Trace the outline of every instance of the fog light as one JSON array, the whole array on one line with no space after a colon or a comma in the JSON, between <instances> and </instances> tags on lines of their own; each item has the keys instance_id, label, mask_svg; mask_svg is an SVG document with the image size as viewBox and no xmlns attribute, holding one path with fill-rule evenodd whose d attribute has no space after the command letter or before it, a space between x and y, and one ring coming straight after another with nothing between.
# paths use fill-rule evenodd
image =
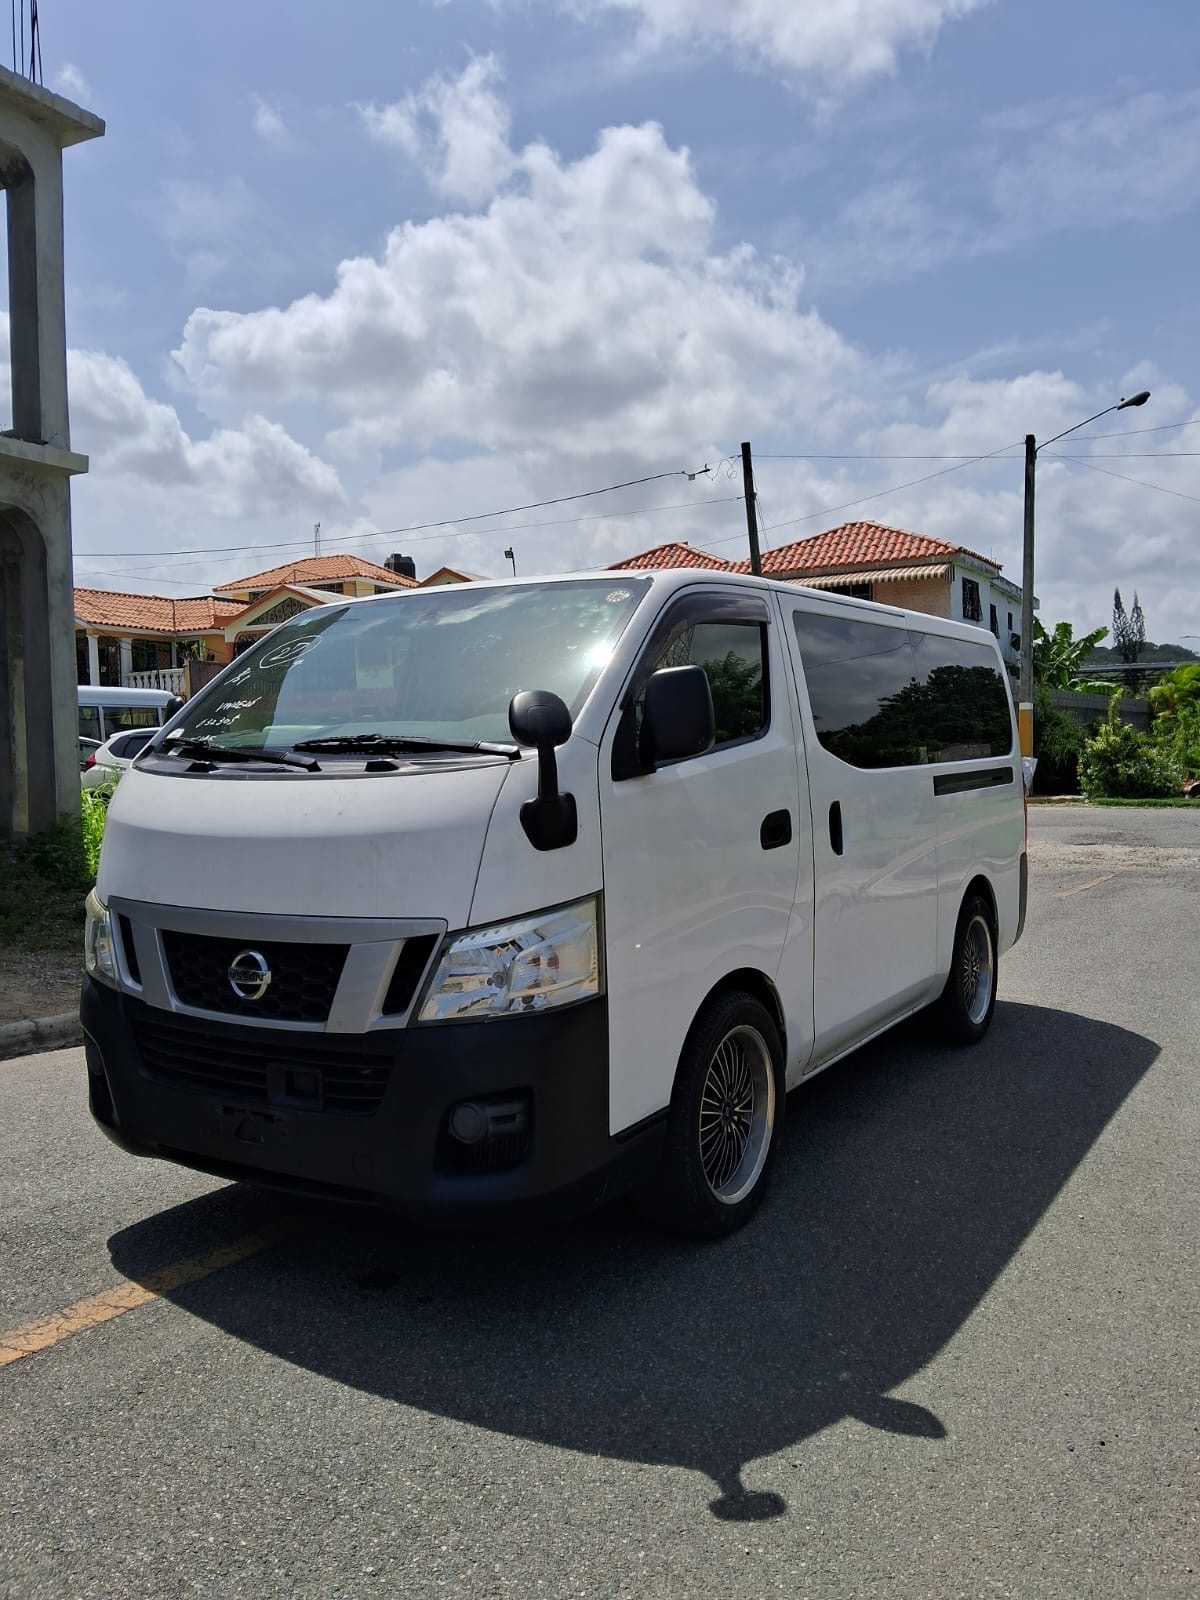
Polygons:
<instances>
[{"instance_id":1,"label":"fog light","mask_svg":"<svg viewBox=\"0 0 1200 1600\"><path fill-rule=\"evenodd\" d=\"M489 1133L491 1120L487 1109L475 1102L463 1102L453 1108L449 1120L449 1128L452 1136L462 1144L473 1145L482 1141Z\"/></svg>"}]
</instances>

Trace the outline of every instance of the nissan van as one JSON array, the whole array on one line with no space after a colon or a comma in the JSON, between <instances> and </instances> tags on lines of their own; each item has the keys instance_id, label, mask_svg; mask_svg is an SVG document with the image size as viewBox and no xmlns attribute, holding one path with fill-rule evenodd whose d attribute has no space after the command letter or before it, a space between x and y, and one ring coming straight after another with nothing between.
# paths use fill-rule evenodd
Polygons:
<instances>
[{"instance_id":1,"label":"nissan van","mask_svg":"<svg viewBox=\"0 0 1200 1600\"><path fill-rule=\"evenodd\" d=\"M88 902L82 1011L91 1112L118 1146L220 1175L443 1217L590 1203L628 1189L664 1221L705 1235L743 1223L762 1199L780 1146L787 1092L904 1017L922 1011L942 1036L970 1046L989 1028L1002 955L1021 934L1026 898L1025 805L1011 694L996 640L981 628L762 579L682 569L476 583L321 605L279 627L172 717L125 774L110 807L96 888Z\"/></svg>"}]
</instances>

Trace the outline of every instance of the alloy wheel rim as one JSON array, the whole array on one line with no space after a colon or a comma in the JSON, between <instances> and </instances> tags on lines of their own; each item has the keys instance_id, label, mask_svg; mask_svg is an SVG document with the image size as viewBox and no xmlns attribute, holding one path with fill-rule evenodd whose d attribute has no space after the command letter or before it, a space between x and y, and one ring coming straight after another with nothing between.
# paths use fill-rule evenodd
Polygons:
<instances>
[{"instance_id":1,"label":"alloy wheel rim","mask_svg":"<svg viewBox=\"0 0 1200 1600\"><path fill-rule=\"evenodd\" d=\"M993 941L990 928L982 915L975 915L968 926L963 945L962 978L962 994L965 1012L973 1025L980 1025L990 1009L994 985L995 966Z\"/></svg>"},{"instance_id":2,"label":"alloy wheel rim","mask_svg":"<svg viewBox=\"0 0 1200 1600\"><path fill-rule=\"evenodd\" d=\"M701 1163L711 1193L721 1204L734 1205L752 1191L761 1173L769 1150L775 1111L775 1081L770 1052L762 1035L754 1028L744 1024L728 1031L711 1057L701 1095L698 1131Z\"/></svg>"}]
</instances>

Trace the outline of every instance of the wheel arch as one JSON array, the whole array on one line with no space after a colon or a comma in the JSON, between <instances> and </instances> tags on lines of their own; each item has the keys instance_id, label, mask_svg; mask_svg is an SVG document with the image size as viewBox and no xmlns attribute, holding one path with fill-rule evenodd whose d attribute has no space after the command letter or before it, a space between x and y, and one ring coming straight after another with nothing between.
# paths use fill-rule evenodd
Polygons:
<instances>
[{"instance_id":1,"label":"wheel arch","mask_svg":"<svg viewBox=\"0 0 1200 1600\"><path fill-rule=\"evenodd\" d=\"M964 888L957 915L961 917L962 907L971 896L977 895L985 901L990 913L993 939L998 945L999 933L999 921L997 900L990 880L984 874L976 874Z\"/></svg>"},{"instance_id":2,"label":"wheel arch","mask_svg":"<svg viewBox=\"0 0 1200 1600\"><path fill-rule=\"evenodd\" d=\"M690 1038L701 1015L712 1002L725 994L733 992L746 992L761 1002L771 1015L780 1036L785 1062L787 1058L787 1045L786 1026L781 998L773 982L758 968L742 967L728 973L712 986L703 998L689 1027L687 1038Z\"/></svg>"}]
</instances>

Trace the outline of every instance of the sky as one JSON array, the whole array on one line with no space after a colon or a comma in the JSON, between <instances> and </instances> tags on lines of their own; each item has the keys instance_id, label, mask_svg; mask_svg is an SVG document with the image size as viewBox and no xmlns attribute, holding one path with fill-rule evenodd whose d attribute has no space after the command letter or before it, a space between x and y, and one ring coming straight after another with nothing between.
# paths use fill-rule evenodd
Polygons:
<instances>
[{"instance_id":1,"label":"sky","mask_svg":"<svg viewBox=\"0 0 1200 1600\"><path fill-rule=\"evenodd\" d=\"M551 572L599 566L673 538L737 559L747 554L738 447L752 441L765 543L772 547L859 517L936 535L996 559L1020 582L1024 435L1046 439L1146 387L1150 403L1104 417L1038 456L1036 585L1043 620L1108 625L1114 587L1139 596L1154 640L1200 636L1200 9L1187 0L590 0L275 0L183 6L138 0L40 0L45 83L107 119L106 138L65 153L72 444L92 461L72 490L77 584L183 596L311 551L318 521L323 553L412 554L422 577L444 563L482 574ZM639 479L653 481L540 509L488 514Z\"/></svg>"}]
</instances>

